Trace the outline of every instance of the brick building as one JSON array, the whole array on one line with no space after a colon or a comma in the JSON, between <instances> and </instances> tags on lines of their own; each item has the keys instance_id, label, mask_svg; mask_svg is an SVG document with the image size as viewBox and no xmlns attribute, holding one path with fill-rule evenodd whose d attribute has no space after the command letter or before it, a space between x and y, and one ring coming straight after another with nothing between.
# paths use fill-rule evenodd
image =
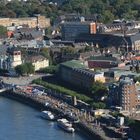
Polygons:
<instances>
[{"instance_id":1,"label":"brick building","mask_svg":"<svg viewBox=\"0 0 140 140\"><path fill-rule=\"evenodd\" d=\"M120 67L125 66L125 63L124 63L120 61L115 57L109 56L111 57L103 56L94 56L90 57L87 61L88 61L88 67L91 68L105 68Z\"/></svg>"},{"instance_id":2,"label":"brick building","mask_svg":"<svg viewBox=\"0 0 140 140\"><path fill-rule=\"evenodd\" d=\"M138 101L138 94L134 81L127 77L125 78L120 80L119 86L120 98L120 104L123 110L128 111L135 111L137 109Z\"/></svg>"},{"instance_id":3,"label":"brick building","mask_svg":"<svg viewBox=\"0 0 140 140\"><path fill-rule=\"evenodd\" d=\"M134 79L132 79L128 77L124 77L121 79L120 80L118 84L114 84L110 85L109 90L109 94L110 100L113 104L111 105L120 105L118 106L122 107L122 111L127 111L131 113L134 111L134 112L139 109L140 102L139 93L139 92L133 80ZM115 103L117 104L114 104Z\"/></svg>"}]
</instances>

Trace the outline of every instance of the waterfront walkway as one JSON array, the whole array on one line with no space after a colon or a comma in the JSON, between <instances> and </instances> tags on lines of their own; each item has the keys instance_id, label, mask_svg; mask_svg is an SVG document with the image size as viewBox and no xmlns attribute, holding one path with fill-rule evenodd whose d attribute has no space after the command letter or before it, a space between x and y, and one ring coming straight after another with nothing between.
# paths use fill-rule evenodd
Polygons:
<instances>
[{"instance_id":1,"label":"waterfront walkway","mask_svg":"<svg viewBox=\"0 0 140 140\"><path fill-rule=\"evenodd\" d=\"M91 132L98 136L103 140L120 140L117 138L114 137L116 136L111 136L115 138L112 138L108 137L102 128L101 125L95 125L97 124L93 123L94 121L94 117L89 113L81 111L78 109L66 103L61 100L57 99L56 98L51 96L47 93L41 94L34 94L30 92L24 92L18 89L14 89L13 95L14 94L15 94L29 98L45 106L45 105L60 112L65 116L70 116L75 119L75 118L79 118L77 119L81 121L79 122L87 128L85 129L89 129L90 131Z\"/></svg>"}]
</instances>

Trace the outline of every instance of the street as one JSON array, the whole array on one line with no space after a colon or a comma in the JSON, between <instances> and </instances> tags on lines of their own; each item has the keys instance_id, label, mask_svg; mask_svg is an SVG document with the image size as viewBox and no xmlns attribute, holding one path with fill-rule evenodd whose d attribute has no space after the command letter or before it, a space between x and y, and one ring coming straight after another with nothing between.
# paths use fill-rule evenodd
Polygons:
<instances>
[{"instance_id":1,"label":"street","mask_svg":"<svg viewBox=\"0 0 140 140\"><path fill-rule=\"evenodd\" d=\"M28 85L35 79L45 76L45 74L36 74L32 76L17 77L6 77L0 76L0 78L2 78L4 83L16 85L22 85L20 86L24 85Z\"/></svg>"}]
</instances>

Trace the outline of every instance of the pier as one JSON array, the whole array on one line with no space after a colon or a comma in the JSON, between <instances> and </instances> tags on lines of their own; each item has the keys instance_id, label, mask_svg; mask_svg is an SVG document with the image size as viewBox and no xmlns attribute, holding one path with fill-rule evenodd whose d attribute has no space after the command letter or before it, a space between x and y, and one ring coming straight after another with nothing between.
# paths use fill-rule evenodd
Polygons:
<instances>
[{"instance_id":1,"label":"pier","mask_svg":"<svg viewBox=\"0 0 140 140\"><path fill-rule=\"evenodd\" d=\"M75 120L79 120L78 122L74 124L76 128L84 133L90 138L92 139L92 138L96 137L96 140L112 140L112 137L107 136L102 127L101 126L97 126L93 123L94 119L95 118L91 115L85 112L82 112L78 109L61 100L58 99L46 93L42 94L33 94L30 92L24 92L18 89L13 88L13 89L8 88L8 89L1 92L0 95L5 97L13 99L23 103L31 106L39 110L49 110L56 114L58 116L63 116L67 118L68 119ZM121 136L116 133L113 133L113 140L118 140L122 139ZM74 115L70 116L70 114L71 113Z\"/></svg>"}]
</instances>

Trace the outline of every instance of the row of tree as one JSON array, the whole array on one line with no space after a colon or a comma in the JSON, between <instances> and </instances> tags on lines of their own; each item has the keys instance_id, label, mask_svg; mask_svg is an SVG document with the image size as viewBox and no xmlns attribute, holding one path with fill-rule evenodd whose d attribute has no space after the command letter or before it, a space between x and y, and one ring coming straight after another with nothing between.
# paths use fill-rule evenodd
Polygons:
<instances>
[{"instance_id":1,"label":"row of tree","mask_svg":"<svg viewBox=\"0 0 140 140\"><path fill-rule=\"evenodd\" d=\"M35 14L41 14L51 18L52 20L53 21L56 17L65 13L77 13L85 15L95 15L97 20L105 22L109 22L116 18L135 19L139 19L140 17L140 7L139 9L140 4L140 0L70 0L65 2L60 6L58 6L54 4L50 4L46 2L40 2L40 0L28 0L27 2L15 1L10 2L6 4L1 2L0 9L0 16L3 17L23 17L32 16Z\"/></svg>"}]
</instances>

